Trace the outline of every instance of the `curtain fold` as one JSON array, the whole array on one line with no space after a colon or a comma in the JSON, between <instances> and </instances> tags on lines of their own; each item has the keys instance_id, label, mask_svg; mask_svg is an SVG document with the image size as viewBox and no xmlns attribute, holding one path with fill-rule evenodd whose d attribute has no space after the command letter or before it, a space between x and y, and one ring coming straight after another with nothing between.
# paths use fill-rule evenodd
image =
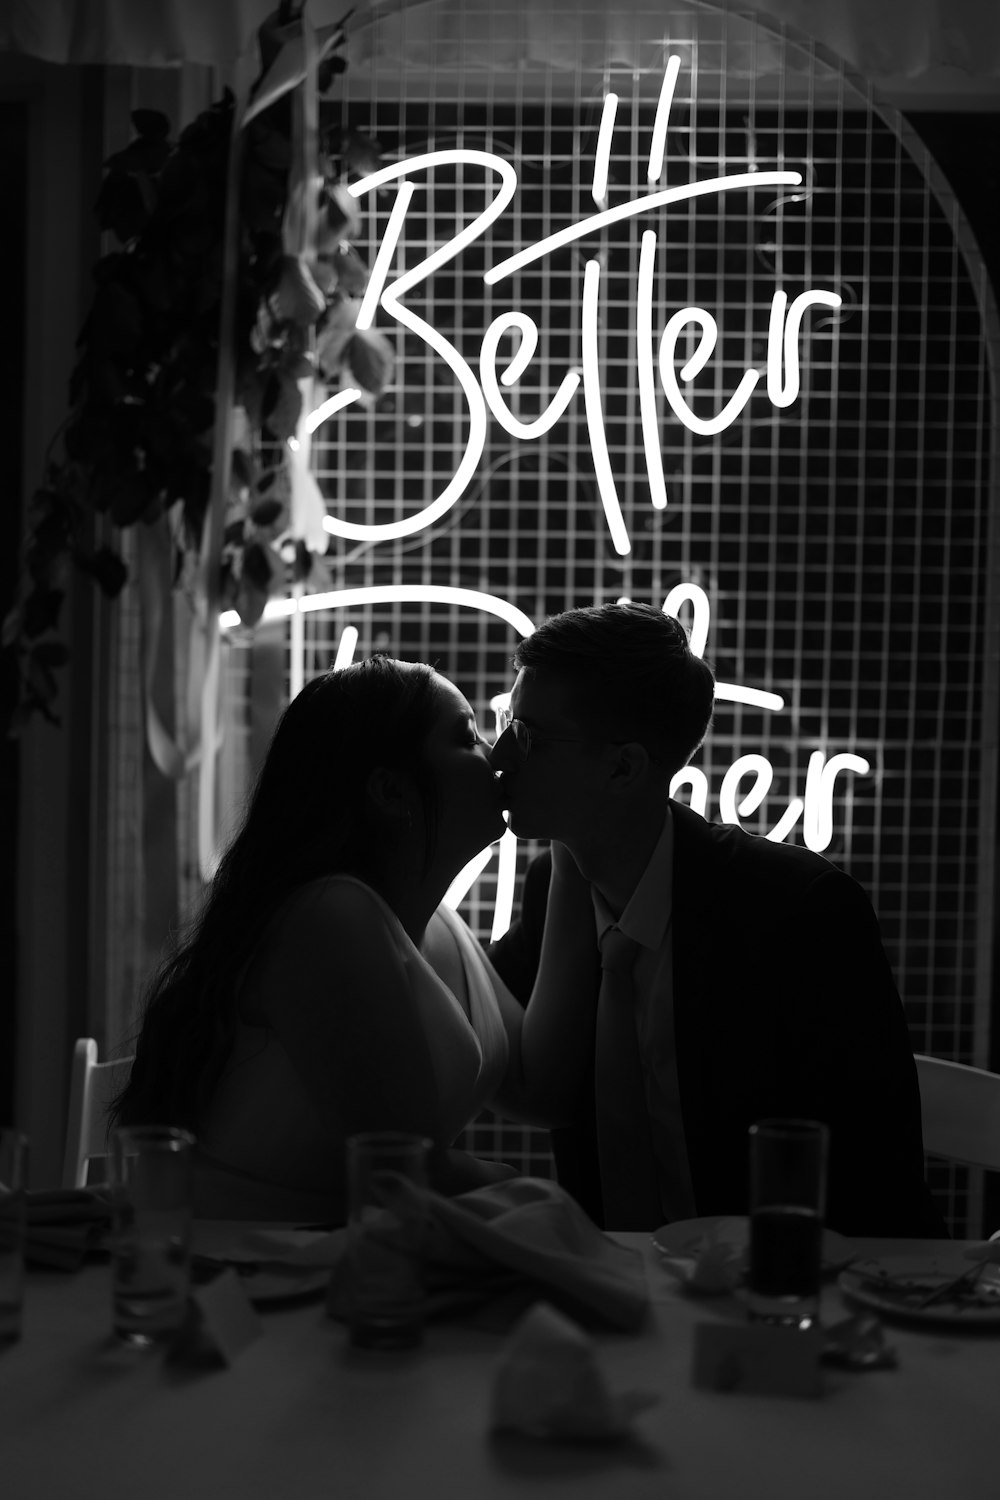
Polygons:
<instances>
[{"instance_id":1,"label":"curtain fold","mask_svg":"<svg viewBox=\"0 0 1000 1500\"><path fill-rule=\"evenodd\" d=\"M587 0L359 0L349 25L358 56L379 58L389 51L392 61L417 64L433 49L501 70L534 64L566 69L632 61L634 52L664 42L664 18L681 10L683 5L621 0L587 4ZM0 48L57 63L164 66L195 62L227 70L251 42L259 25L276 6L276 0L48 0L8 0L0 20ZM743 0L728 9L785 24L834 52L867 77L919 79L940 69L956 69L974 79L1000 78L1000 2L994 0ZM337 22L351 8L348 0L309 0L309 14L316 27ZM702 25L712 32L710 8L691 7Z\"/></svg>"}]
</instances>

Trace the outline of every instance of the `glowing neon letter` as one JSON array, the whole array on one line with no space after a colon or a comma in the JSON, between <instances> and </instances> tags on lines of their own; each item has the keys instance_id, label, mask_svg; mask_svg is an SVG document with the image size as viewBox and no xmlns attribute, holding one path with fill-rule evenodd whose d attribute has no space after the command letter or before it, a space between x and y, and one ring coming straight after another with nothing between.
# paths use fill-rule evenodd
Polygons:
<instances>
[{"instance_id":1,"label":"glowing neon letter","mask_svg":"<svg viewBox=\"0 0 1000 1500\"><path fill-rule=\"evenodd\" d=\"M769 400L777 409L788 407L798 398L800 387L799 376L798 337L802 318L807 307L814 305L837 309L842 305L842 299L838 294L817 290L802 293L794 299L785 317L787 294L779 290L773 296L769 327L767 361L767 391ZM784 364L784 381L781 375Z\"/></svg>"},{"instance_id":2,"label":"glowing neon letter","mask_svg":"<svg viewBox=\"0 0 1000 1500\"><path fill-rule=\"evenodd\" d=\"M842 771L850 770L862 775L870 772L870 764L865 758L849 753L837 753L827 762L823 752L817 751L810 756L807 772L803 837L807 847L820 853L831 844L833 833L832 806L835 780Z\"/></svg>"},{"instance_id":3,"label":"glowing neon letter","mask_svg":"<svg viewBox=\"0 0 1000 1500\"><path fill-rule=\"evenodd\" d=\"M758 754L748 754L740 757L732 764L724 776L719 796L720 815L724 823L739 825L740 817L748 816L758 808L768 791L773 779L773 767L766 758ZM754 774L755 781L749 790L737 804L737 791L740 783L748 774Z\"/></svg>"},{"instance_id":4,"label":"glowing neon letter","mask_svg":"<svg viewBox=\"0 0 1000 1500\"><path fill-rule=\"evenodd\" d=\"M696 351L686 362L680 372L681 379L687 383L697 376L715 349L718 336L718 327L712 315L704 309L691 306L678 311L670 318L662 335L659 356L660 377L668 402L681 423L697 435L707 436L719 434L733 423L748 401L759 379L759 372L754 369L746 370L735 393L713 419L703 419L694 415L680 391L675 370L676 344L683 328L689 323L695 323L703 330Z\"/></svg>"},{"instance_id":5,"label":"glowing neon letter","mask_svg":"<svg viewBox=\"0 0 1000 1500\"><path fill-rule=\"evenodd\" d=\"M592 198L599 207L606 203L607 195L609 158L619 98L616 94L610 93L605 97L595 159L592 187Z\"/></svg>"},{"instance_id":6,"label":"glowing neon letter","mask_svg":"<svg viewBox=\"0 0 1000 1500\"><path fill-rule=\"evenodd\" d=\"M699 767L685 766L672 777L669 789L669 796L674 797L679 789L686 785L690 786L690 808L704 818L707 813L709 787L706 775Z\"/></svg>"},{"instance_id":7,"label":"glowing neon letter","mask_svg":"<svg viewBox=\"0 0 1000 1500\"><path fill-rule=\"evenodd\" d=\"M438 249L396 279L392 286L381 291L377 301L399 325L416 335L447 363L465 394L469 415L469 432L465 452L451 480L438 497L418 513L402 521L369 525L352 523L329 516L324 524L331 533L355 540L385 540L414 534L439 520L460 498L475 472L486 441L487 415L483 392L465 359L443 335L405 306L400 299L472 243L507 209L517 187L515 168L498 156L474 150L445 150L411 158L391 165L351 185L348 190L356 198L408 173L450 164L480 165L496 172L502 181L500 189L484 211ZM402 210L392 216L388 233L391 247L376 259L375 291L382 286L395 245L404 224L412 188L404 184L405 198ZM362 311L369 320L374 313L374 295L363 304Z\"/></svg>"},{"instance_id":8,"label":"glowing neon letter","mask_svg":"<svg viewBox=\"0 0 1000 1500\"><path fill-rule=\"evenodd\" d=\"M541 436L563 415L580 383L580 374L573 370L565 376L548 407L534 422L526 423L512 416L503 399L496 379L496 357L499 341L508 330L517 327L522 337L516 352L500 379L508 388L518 380L533 356L538 342L538 328L529 316L514 311L494 318L483 339L480 357L480 377L487 404L500 425L512 436L527 440Z\"/></svg>"},{"instance_id":9,"label":"glowing neon letter","mask_svg":"<svg viewBox=\"0 0 1000 1500\"><path fill-rule=\"evenodd\" d=\"M585 269L581 332L585 406L589 437L598 487L615 550L621 555L629 554L631 545L622 515L609 459L601 398L600 371L598 352L598 304L601 266L597 260L589 260Z\"/></svg>"},{"instance_id":10,"label":"glowing neon letter","mask_svg":"<svg viewBox=\"0 0 1000 1500\"><path fill-rule=\"evenodd\" d=\"M667 496L663 472L658 413L656 407L652 352L652 297L656 236L653 231L645 231L642 237L637 290L637 368L640 414L648 480L653 507L661 510L667 507Z\"/></svg>"}]
</instances>

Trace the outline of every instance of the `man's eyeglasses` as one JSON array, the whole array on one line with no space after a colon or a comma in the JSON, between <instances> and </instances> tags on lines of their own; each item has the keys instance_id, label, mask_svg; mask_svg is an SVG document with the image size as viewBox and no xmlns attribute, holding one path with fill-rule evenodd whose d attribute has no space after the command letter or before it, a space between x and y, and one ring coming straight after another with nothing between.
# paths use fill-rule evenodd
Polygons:
<instances>
[{"instance_id":1,"label":"man's eyeglasses","mask_svg":"<svg viewBox=\"0 0 1000 1500\"><path fill-rule=\"evenodd\" d=\"M509 708L497 708L496 715L498 738L509 729L513 736L516 746L522 757L526 757L530 752L533 743L583 743L594 740L592 736L569 736L543 735L531 730L527 724L512 715Z\"/></svg>"}]
</instances>

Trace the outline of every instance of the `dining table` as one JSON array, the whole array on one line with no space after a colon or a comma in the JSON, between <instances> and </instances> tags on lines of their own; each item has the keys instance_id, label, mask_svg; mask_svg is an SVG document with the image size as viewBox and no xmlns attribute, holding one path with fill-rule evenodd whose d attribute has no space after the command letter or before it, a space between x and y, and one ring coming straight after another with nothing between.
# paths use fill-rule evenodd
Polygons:
<instances>
[{"instance_id":1,"label":"dining table","mask_svg":"<svg viewBox=\"0 0 1000 1500\"><path fill-rule=\"evenodd\" d=\"M524 1500L527 1496L614 1500L932 1500L1000 1496L1000 1332L996 1326L886 1321L882 1334L897 1356L894 1367L857 1370L824 1365L820 1395L765 1395L695 1386L691 1368L698 1326L743 1317L732 1297L694 1296L667 1268L650 1234L614 1235L643 1254L650 1308L637 1333L588 1329L606 1385L616 1394L639 1392L646 1400L619 1441L567 1442L492 1430L491 1395L509 1335L459 1319L429 1323L421 1346L405 1353L353 1349L345 1326L328 1315L322 1293L261 1307L259 1333L230 1362L170 1359L161 1349L126 1348L112 1336L110 1266L95 1258L73 1273L28 1268L21 1339L0 1349L0 1496L5 1500L229 1500ZM941 1251L940 1242L858 1240L859 1256ZM820 1319L828 1326L854 1312L835 1278L824 1285Z\"/></svg>"}]
</instances>

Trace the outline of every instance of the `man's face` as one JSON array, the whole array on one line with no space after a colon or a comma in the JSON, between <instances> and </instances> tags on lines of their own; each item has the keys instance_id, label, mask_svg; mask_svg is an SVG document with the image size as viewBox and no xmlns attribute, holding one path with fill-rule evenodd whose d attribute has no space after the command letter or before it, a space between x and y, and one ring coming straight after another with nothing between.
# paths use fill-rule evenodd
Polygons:
<instances>
[{"instance_id":1,"label":"man's face","mask_svg":"<svg viewBox=\"0 0 1000 1500\"><path fill-rule=\"evenodd\" d=\"M490 756L502 789L502 805L507 809L511 830L523 838L554 838L572 844L575 834L592 823L603 776L603 747L574 716L571 691L558 677L523 669L518 674L511 695L510 711L531 732L531 747L526 756L517 743L513 729L506 730L497 741Z\"/></svg>"}]
</instances>

